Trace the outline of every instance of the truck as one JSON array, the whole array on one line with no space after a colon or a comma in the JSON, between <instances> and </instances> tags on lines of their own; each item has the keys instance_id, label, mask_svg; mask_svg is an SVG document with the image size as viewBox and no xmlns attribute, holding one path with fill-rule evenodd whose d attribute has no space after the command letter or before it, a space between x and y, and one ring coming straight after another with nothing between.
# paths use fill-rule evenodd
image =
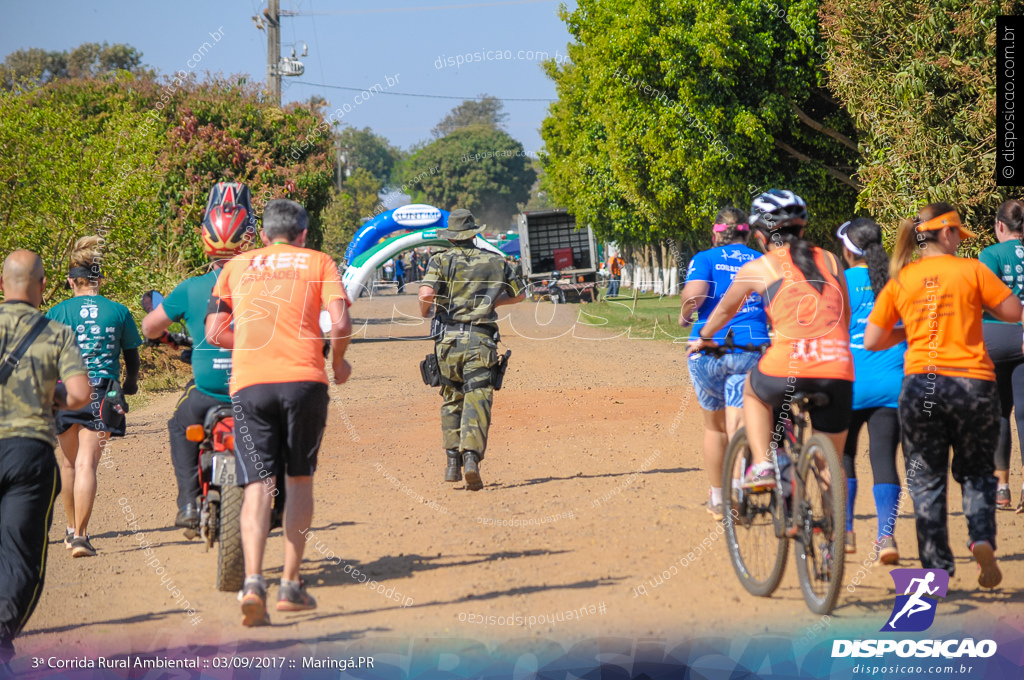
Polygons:
<instances>
[{"instance_id":1,"label":"truck","mask_svg":"<svg viewBox=\"0 0 1024 680\"><path fill-rule=\"evenodd\" d=\"M584 283L593 284L597 282L600 261L593 232L589 226L578 228L574 216L564 208L521 213L518 222L523 276L528 284L551 278L553 271L559 271L562 277L577 284L582 276Z\"/></svg>"}]
</instances>

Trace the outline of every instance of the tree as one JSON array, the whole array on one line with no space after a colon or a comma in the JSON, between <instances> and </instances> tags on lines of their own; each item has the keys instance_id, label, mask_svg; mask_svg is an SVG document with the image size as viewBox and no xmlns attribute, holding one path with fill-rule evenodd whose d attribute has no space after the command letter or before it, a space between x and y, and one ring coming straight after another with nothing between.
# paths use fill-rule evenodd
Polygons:
<instances>
[{"instance_id":1,"label":"tree","mask_svg":"<svg viewBox=\"0 0 1024 680\"><path fill-rule=\"evenodd\" d=\"M41 84L64 78L92 77L124 70L134 73L143 73L144 69L141 63L142 53L130 45L118 43L113 45L106 43L84 43L70 51L47 51L37 48L18 50L9 54L0 67L0 85L4 89L11 89L15 83L27 79L33 80Z\"/></svg>"},{"instance_id":2,"label":"tree","mask_svg":"<svg viewBox=\"0 0 1024 680\"><path fill-rule=\"evenodd\" d=\"M377 214L379 205L379 194L383 188L382 182L364 168L356 168L345 181L342 191L331 191L331 200L324 214L323 221L324 236L323 250L337 260L341 260L351 239L367 219Z\"/></svg>"},{"instance_id":3,"label":"tree","mask_svg":"<svg viewBox=\"0 0 1024 680\"><path fill-rule=\"evenodd\" d=\"M580 0L575 11L562 14L576 42L569 45L570 62L544 64L560 96L541 128L546 147L546 187L556 203L570 207L580 223L590 223L603 238L642 244L670 237L684 244L707 243L709 223L724 204L748 207L753 193L773 187L792 189L809 200L813 226L821 234L852 216L855 207L856 132L848 115L825 88L827 75L818 56L825 49L818 39L814 0L775 3L753 0Z\"/></svg>"},{"instance_id":4,"label":"tree","mask_svg":"<svg viewBox=\"0 0 1024 680\"><path fill-rule=\"evenodd\" d=\"M360 130L347 126L338 136L342 152L344 176L349 176L357 169L364 169L383 186L391 186L394 168L402 156L399 149L391 145L385 137L375 134L368 126Z\"/></svg>"},{"instance_id":5,"label":"tree","mask_svg":"<svg viewBox=\"0 0 1024 680\"><path fill-rule=\"evenodd\" d=\"M405 172L405 179L420 188L412 194L419 200L424 200L443 209L465 208L471 210L478 219L502 230L506 229L519 204L528 201L530 189L536 177L521 144L504 132L493 128L474 126L452 132L417 151L409 160Z\"/></svg>"},{"instance_id":6,"label":"tree","mask_svg":"<svg viewBox=\"0 0 1024 680\"><path fill-rule=\"evenodd\" d=\"M481 94L478 101L474 100L468 100L455 107L448 115L433 128L432 133L435 138L441 138L460 128L479 126L495 129L502 129L509 114L502 112L503 104L497 97Z\"/></svg>"},{"instance_id":7,"label":"tree","mask_svg":"<svg viewBox=\"0 0 1024 680\"><path fill-rule=\"evenodd\" d=\"M81 235L100 233L104 238L104 266L109 278L108 293L134 308L143 289L169 287L205 264L197 230L211 184L222 179L246 182L252 191L254 212L258 217L269 200L283 196L302 202L311 217L308 244L316 248L321 239L321 214L329 199L333 175L331 146L327 138L316 138L299 161L291 157L291 151L323 123L322 115L298 104L281 109L264 102L258 85L215 78L200 84L193 78L159 81L147 74L139 77L121 72L107 79L60 79L36 88L23 84L0 95L0 221L0 253L19 247L33 248L43 256L49 281L48 304L68 295L62 286L70 246Z\"/></svg>"},{"instance_id":8,"label":"tree","mask_svg":"<svg viewBox=\"0 0 1024 680\"><path fill-rule=\"evenodd\" d=\"M968 3L951 0L829 0L822 8L822 25L830 44L829 61L832 88L857 121L862 154L858 174L864 184L859 203L892 231L899 219L916 213L922 204L944 200L959 208L968 225L988 231L998 204L1010 196L1021 196L1019 188L997 187L995 181L996 147L996 15L1020 15L1024 5L1020 0Z\"/></svg>"}]
</instances>

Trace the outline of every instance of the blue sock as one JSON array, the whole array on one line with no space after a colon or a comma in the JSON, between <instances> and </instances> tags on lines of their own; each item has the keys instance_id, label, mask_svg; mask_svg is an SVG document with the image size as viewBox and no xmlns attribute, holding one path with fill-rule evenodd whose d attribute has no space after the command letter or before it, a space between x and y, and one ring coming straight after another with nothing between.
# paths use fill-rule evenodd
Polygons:
<instances>
[{"instance_id":1,"label":"blue sock","mask_svg":"<svg viewBox=\"0 0 1024 680\"><path fill-rule=\"evenodd\" d=\"M880 538L884 535L894 535L894 529L897 516L898 502L901 491L900 485L894 484L875 484L873 490L878 518L878 537Z\"/></svg>"},{"instance_id":2,"label":"blue sock","mask_svg":"<svg viewBox=\"0 0 1024 680\"><path fill-rule=\"evenodd\" d=\"M853 531L853 519L855 499L857 493L858 481L856 478L848 478L847 481L848 487L847 506L846 527L846 531Z\"/></svg>"}]
</instances>

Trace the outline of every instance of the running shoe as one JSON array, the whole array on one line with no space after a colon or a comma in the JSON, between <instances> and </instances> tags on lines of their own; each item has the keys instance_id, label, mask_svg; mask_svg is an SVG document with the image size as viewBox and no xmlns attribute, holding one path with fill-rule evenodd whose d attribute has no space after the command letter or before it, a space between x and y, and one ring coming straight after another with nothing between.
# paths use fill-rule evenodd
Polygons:
<instances>
[{"instance_id":1,"label":"running shoe","mask_svg":"<svg viewBox=\"0 0 1024 680\"><path fill-rule=\"evenodd\" d=\"M722 503L714 504L709 496L706 506L706 511L712 516L715 521L722 521L724 518L724 509Z\"/></svg>"},{"instance_id":2,"label":"running shoe","mask_svg":"<svg viewBox=\"0 0 1024 680\"><path fill-rule=\"evenodd\" d=\"M241 607L243 615L242 625L248 627L264 626L271 625L266 605L266 590L264 584L254 581L246 583L243 587L241 602Z\"/></svg>"},{"instance_id":3,"label":"running shoe","mask_svg":"<svg viewBox=\"0 0 1024 680\"><path fill-rule=\"evenodd\" d=\"M276 607L277 611L285 611L289 612L304 611L315 609L317 605L315 599L307 593L304 582L301 579L298 586L282 583L279 588L279 598Z\"/></svg>"},{"instance_id":4,"label":"running shoe","mask_svg":"<svg viewBox=\"0 0 1024 680\"><path fill-rule=\"evenodd\" d=\"M851 554L856 553L856 546L855 531L847 531L845 539L845 554Z\"/></svg>"},{"instance_id":5,"label":"running shoe","mask_svg":"<svg viewBox=\"0 0 1024 680\"><path fill-rule=\"evenodd\" d=\"M767 461L750 466L747 472L742 485L743 489L754 490L768 490L773 489L777 486L777 482L774 467L771 462Z\"/></svg>"},{"instance_id":6,"label":"running shoe","mask_svg":"<svg viewBox=\"0 0 1024 680\"><path fill-rule=\"evenodd\" d=\"M878 563L885 565L894 565L898 563L899 559L899 555L896 543L894 537L890 535L884 535L876 540L874 547L874 551L877 555L876 559Z\"/></svg>"},{"instance_id":7,"label":"running shoe","mask_svg":"<svg viewBox=\"0 0 1024 680\"><path fill-rule=\"evenodd\" d=\"M1012 504L1011 495L1008 485L1007 487L1002 487L997 489L996 498L996 505L998 509L1010 509Z\"/></svg>"},{"instance_id":8,"label":"running shoe","mask_svg":"<svg viewBox=\"0 0 1024 680\"><path fill-rule=\"evenodd\" d=\"M72 542L74 538L74 530L70 529L66 529L65 537L63 541L64 545L67 550L72 550Z\"/></svg>"},{"instance_id":9,"label":"running shoe","mask_svg":"<svg viewBox=\"0 0 1024 680\"><path fill-rule=\"evenodd\" d=\"M71 542L72 558L96 556L96 549L91 545L90 539L88 535L81 537L74 537Z\"/></svg>"},{"instance_id":10,"label":"running shoe","mask_svg":"<svg viewBox=\"0 0 1024 680\"><path fill-rule=\"evenodd\" d=\"M980 587L985 588L994 588L999 585L1002 579L1002 575L995 558L994 553L994 549L988 541L979 541L971 545L971 550L978 565L979 571L978 582Z\"/></svg>"}]
</instances>

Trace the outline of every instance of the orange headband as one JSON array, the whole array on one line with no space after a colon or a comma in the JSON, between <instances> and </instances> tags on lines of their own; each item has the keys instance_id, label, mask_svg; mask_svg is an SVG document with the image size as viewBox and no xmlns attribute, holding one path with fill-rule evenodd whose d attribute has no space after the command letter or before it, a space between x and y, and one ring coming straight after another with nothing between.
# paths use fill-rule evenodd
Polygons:
<instances>
[{"instance_id":1,"label":"orange headband","mask_svg":"<svg viewBox=\"0 0 1024 680\"><path fill-rule=\"evenodd\" d=\"M921 232L941 229L945 227L953 227L962 228L962 223L957 212L951 211L935 217L916 226L916 231Z\"/></svg>"}]
</instances>

